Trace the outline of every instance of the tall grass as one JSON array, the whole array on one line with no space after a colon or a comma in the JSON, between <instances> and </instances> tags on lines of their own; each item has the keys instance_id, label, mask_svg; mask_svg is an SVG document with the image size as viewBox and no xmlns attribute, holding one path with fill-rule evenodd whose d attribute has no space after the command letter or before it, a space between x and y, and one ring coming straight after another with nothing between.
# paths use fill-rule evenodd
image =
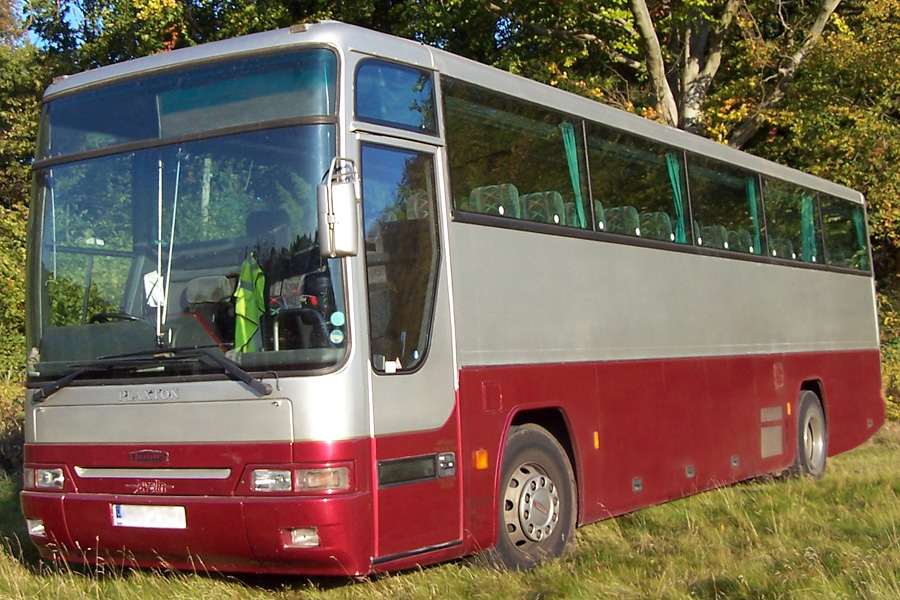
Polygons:
<instances>
[{"instance_id":1,"label":"tall grass","mask_svg":"<svg viewBox=\"0 0 900 600\"><path fill-rule=\"evenodd\" d=\"M236 578L206 574L124 571L112 568L75 570L64 564L41 564L25 539L16 501L17 486L9 479L0 481L0 531L6 541L0 549L0 598L130 599L369 599L442 598L538 600L556 598L787 599L899 599L900 590L900 425L890 424L861 449L831 459L823 481L800 480L754 481L674 502L579 529L576 552L526 573L499 572L486 567L476 558L408 572L379 576L365 582L281 577Z\"/></svg>"}]
</instances>

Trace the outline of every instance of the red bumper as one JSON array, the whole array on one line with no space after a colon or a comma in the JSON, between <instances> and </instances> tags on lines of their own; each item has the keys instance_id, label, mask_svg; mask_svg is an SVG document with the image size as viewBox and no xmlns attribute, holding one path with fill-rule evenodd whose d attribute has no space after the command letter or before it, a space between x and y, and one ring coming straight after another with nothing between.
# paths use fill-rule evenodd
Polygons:
<instances>
[{"instance_id":1,"label":"red bumper","mask_svg":"<svg viewBox=\"0 0 900 600\"><path fill-rule=\"evenodd\" d=\"M43 521L45 536L31 536L45 558L59 558L76 563L112 561L116 564L149 568L170 567L195 571L262 572L355 576L370 573L373 548L372 524L366 516L372 514L371 497L366 493L314 498L280 497L157 497L126 495L71 493L67 494L24 491L21 496L25 519ZM127 527L115 524L113 508L116 504L184 507L186 528L167 528ZM320 540L318 547L293 547L290 542L290 529L316 528Z\"/></svg>"}]
</instances>

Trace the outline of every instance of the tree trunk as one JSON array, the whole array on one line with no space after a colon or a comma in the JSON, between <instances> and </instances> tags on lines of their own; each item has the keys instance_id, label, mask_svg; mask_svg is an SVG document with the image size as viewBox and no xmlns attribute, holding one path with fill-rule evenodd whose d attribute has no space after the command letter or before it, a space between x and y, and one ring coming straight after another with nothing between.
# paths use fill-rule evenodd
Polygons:
<instances>
[{"instance_id":1,"label":"tree trunk","mask_svg":"<svg viewBox=\"0 0 900 600\"><path fill-rule=\"evenodd\" d=\"M629 5L634 16L646 58L647 68L649 74L658 108L665 122L671 126L678 127L679 123L678 108L674 95L666 77L666 70L664 58L650 13L645 0L629 0Z\"/></svg>"},{"instance_id":2,"label":"tree trunk","mask_svg":"<svg viewBox=\"0 0 900 600\"><path fill-rule=\"evenodd\" d=\"M720 67L726 34L740 5L740 0L728 0L718 22L711 22L697 15L688 21L684 43L685 49L684 65L682 69L682 92L679 124L681 128L697 133L702 120L702 107L708 95L710 87Z\"/></svg>"}]
</instances>

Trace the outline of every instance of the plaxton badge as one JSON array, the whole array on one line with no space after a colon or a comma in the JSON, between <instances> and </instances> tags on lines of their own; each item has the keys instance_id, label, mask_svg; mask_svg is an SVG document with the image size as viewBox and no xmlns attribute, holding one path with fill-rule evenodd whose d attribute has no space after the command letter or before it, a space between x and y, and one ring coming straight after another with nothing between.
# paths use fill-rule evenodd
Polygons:
<instances>
[{"instance_id":1,"label":"plaxton badge","mask_svg":"<svg viewBox=\"0 0 900 600\"><path fill-rule=\"evenodd\" d=\"M149 449L135 451L128 453L128 460L133 463L150 464L163 464L169 462L169 453L165 451Z\"/></svg>"},{"instance_id":2,"label":"plaxton badge","mask_svg":"<svg viewBox=\"0 0 900 600\"><path fill-rule=\"evenodd\" d=\"M134 389L125 389L119 392L119 401L124 402L159 401L178 400L178 388L162 388L140 389L136 388Z\"/></svg>"}]
</instances>

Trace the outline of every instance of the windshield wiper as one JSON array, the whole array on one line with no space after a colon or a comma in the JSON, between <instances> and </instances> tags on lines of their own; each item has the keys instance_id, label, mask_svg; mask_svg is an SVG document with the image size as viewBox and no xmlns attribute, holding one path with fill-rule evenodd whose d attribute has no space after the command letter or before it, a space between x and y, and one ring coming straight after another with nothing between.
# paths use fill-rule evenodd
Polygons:
<instances>
[{"instance_id":1,"label":"windshield wiper","mask_svg":"<svg viewBox=\"0 0 900 600\"><path fill-rule=\"evenodd\" d=\"M102 372L107 370L113 366L111 362L107 364L84 367L78 369L47 385L39 389L32 397L32 403L37 404L42 402L54 393L67 386L73 381L90 372Z\"/></svg>"},{"instance_id":2,"label":"windshield wiper","mask_svg":"<svg viewBox=\"0 0 900 600\"><path fill-rule=\"evenodd\" d=\"M218 355L203 346L185 346L187 347L162 348L108 356L98 357L99 362L88 365L75 365L78 369L39 389L31 399L34 404L40 403L75 380L91 372L104 372L112 368L129 367L144 367L153 363L153 359L165 359L206 358L220 366L230 375L247 385L261 395L268 396L273 392L272 386L253 376L234 362L223 355Z\"/></svg>"},{"instance_id":3,"label":"windshield wiper","mask_svg":"<svg viewBox=\"0 0 900 600\"><path fill-rule=\"evenodd\" d=\"M51 395L68 385L75 380L89 373L100 373L105 372L113 368L132 367L140 368L147 365L147 361L143 360L138 361L132 360L108 360L103 362L84 364L75 363L70 365L70 367L77 369L55 381L39 389L32 398L32 402L36 404L44 401Z\"/></svg>"},{"instance_id":4,"label":"windshield wiper","mask_svg":"<svg viewBox=\"0 0 900 600\"><path fill-rule=\"evenodd\" d=\"M210 351L210 348L215 348L219 346L183 346L185 347L162 348L101 357L100 360L109 359L117 359L140 358L148 359L161 358L189 358L204 357L221 366L226 372L247 385L262 395L270 395L273 390L272 386L253 376L242 368L235 362L223 355Z\"/></svg>"}]
</instances>

